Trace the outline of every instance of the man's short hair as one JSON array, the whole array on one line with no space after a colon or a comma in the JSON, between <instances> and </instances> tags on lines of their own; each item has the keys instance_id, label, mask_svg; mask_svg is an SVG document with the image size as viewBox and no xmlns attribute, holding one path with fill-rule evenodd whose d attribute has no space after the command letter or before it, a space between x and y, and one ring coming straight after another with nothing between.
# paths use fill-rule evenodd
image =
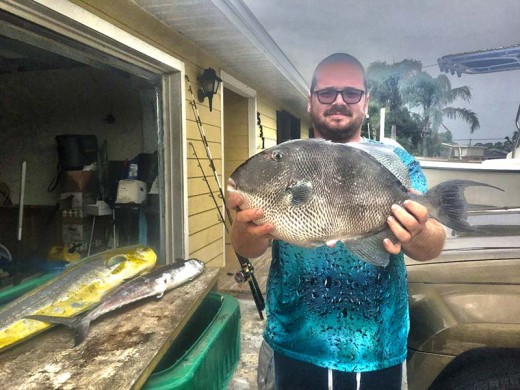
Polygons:
<instances>
[{"instance_id":1,"label":"man's short hair","mask_svg":"<svg viewBox=\"0 0 520 390\"><path fill-rule=\"evenodd\" d=\"M358 59L351 55L344 53L334 53L321 61L317 66L313 74L311 84L310 91L313 92L316 84L317 75L320 69L325 65L329 64L342 63L351 64L357 66L362 71L364 82L364 87L366 92L367 86L366 76L365 72L364 67Z\"/></svg>"}]
</instances>

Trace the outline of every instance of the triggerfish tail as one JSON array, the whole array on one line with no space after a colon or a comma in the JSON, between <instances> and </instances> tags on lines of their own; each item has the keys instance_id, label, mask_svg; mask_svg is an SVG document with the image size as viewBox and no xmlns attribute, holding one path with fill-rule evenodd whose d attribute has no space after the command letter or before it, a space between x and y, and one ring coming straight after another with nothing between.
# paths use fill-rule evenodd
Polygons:
<instances>
[{"instance_id":1,"label":"triggerfish tail","mask_svg":"<svg viewBox=\"0 0 520 390\"><path fill-rule=\"evenodd\" d=\"M416 200L420 203L424 204L428 207L432 217L438 220L443 224L454 230L466 232L471 232L477 230L471 227L467 221L467 202L464 193L465 187L476 186L482 186L494 188L498 190L503 191L502 189L487 184L466 180L451 180L439 184L431 188L424 196L412 197L412 199Z\"/></svg>"},{"instance_id":2,"label":"triggerfish tail","mask_svg":"<svg viewBox=\"0 0 520 390\"><path fill-rule=\"evenodd\" d=\"M64 325L74 330L75 336L74 335L75 346L79 345L86 337L89 331L91 321L87 313L87 315L76 317L61 317L57 316L37 315L31 315L24 317L26 318L40 321L53 324L59 324Z\"/></svg>"}]
</instances>

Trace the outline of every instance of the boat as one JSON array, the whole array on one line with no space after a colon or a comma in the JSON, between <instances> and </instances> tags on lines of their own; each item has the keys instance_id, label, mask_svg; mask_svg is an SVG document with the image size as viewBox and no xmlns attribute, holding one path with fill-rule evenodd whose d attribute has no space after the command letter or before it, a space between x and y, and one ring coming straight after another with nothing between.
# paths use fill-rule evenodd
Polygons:
<instances>
[{"instance_id":1,"label":"boat","mask_svg":"<svg viewBox=\"0 0 520 390\"><path fill-rule=\"evenodd\" d=\"M520 136L518 136L511 152L503 158L479 161L471 161L470 154L478 160L482 160L483 156L476 156L483 150L473 147L463 147L451 146L447 160L417 157L425 174L430 187L447 180L458 179L472 180L500 188L503 192L489 187L475 187L467 188L465 193L468 201L473 209L495 208L510 209L518 208L520 204L520 149L519 144ZM518 58L520 51L520 45L444 56L437 61L441 72L456 74L459 78L462 73L471 74L479 74L520 69ZM515 124L520 134L520 106L518 107Z\"/></svg>"},{"instance_id":2,"label":"boat","mask_svg":"<svg viewBox=\"0 0 520 390\"><path fill-rule=\"evenodd\" d=\"M502 159L486 160L479 162L465 162L457 160L444 161L417 157L427 179L428 186L432 187L444 181L458 179L470 180L487 184L501 189L502 191L489 187L468 187L465 192L468 202L473 209L486 208L516 208L520 207L520 158L506 158Z\"/></svg>"}]
</instances>

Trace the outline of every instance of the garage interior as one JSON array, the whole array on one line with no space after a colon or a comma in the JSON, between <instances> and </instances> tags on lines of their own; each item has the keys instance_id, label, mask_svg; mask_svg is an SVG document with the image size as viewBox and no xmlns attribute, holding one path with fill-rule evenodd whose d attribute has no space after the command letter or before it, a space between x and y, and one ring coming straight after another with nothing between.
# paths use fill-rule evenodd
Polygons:
<instances>
[{"instance_id":1,"label":"garage interior","mask_svg":"<svg viewBox=\"0 0 520 390\"><path fill-rule=\"evenodd\" d=\"M0 287L14 283L12 279L20 279L41 271L58 270L79 259L114 247L138 244L149 245L159 254L162 250L161 215L160 155L158 124L161 90L160 77L62 36L6 13L0 13L2 24L0 34Z\"/></svg>"}]
</instances>

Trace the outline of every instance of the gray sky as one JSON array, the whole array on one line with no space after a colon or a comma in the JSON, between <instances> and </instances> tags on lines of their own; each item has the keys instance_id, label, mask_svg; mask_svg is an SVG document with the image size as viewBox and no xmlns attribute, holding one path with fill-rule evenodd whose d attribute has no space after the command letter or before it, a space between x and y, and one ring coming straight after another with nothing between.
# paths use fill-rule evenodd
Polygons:
<instances>
[{"instance_id":1,"label":"gray sky","mask_svg":"<svg viewBox=\"0 0 520 390\"><path fill-rule=\"evenodd\" d=\"M326 56L335 52L347 52L354 55L367 66L374 61L398 62L407 58L420 60L427 71L433 76L439 75L437 59L445 55L516 45L520 43L520 0L367 0L363 1L333 0L243 0L306 80L310 80L315 65ZM448 75L453 87L465 85L470 86L473 97L471 103L455 102L453 106L470 108L478 114L482 127L470 136L469 126L460 120L444 122L459 143L466 144L471 137L474 143L481 139L488 139L492 142L500 141L506 136L511 136L516 129L514 121L520 100L520 70L488 74L454 76Z\"/></svg>"}]
</instances>

